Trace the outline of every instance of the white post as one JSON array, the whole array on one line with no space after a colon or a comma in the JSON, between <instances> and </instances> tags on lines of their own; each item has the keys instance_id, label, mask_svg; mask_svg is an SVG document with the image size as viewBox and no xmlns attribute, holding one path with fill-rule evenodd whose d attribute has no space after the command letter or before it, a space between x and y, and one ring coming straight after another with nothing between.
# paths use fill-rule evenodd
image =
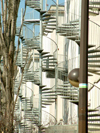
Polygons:
<instances>
[{"instance_id":1,"label":"white post","mask_svg":"<svg viewBox=\"0 0 100 133\"><path fill-rule=\"evenodd\" d=\"M39 93L39 124L41 127L42 117L42 94L41 87L40 87L42 84L42 58L41 53L40 51L39 60L39 72L40 80ZM42 34L42 15L40 12L40 49L42 49L42 37L43 39ZM40 0L41 5L42 6L40 7L42 11L43 9L43 0ZM41 133L41 129L39 127L39 133Z\"/></svg>"},{"instance_id":2,"label":"white post","mask_svg":"<svg viewBox=\"0 0 100 133\"><path fill-rule=\"evenodd\" d=\"M58 85L58 65L56 65L55 68L55 92L57 87ZM58 27L58 0L56 2L56 30ZM55 117L57 121L57 112L58 114L57 106L58 102L57 101L57 97L56 95L55 104ZM56 43L58 46L58 34L56 32ZM58 48L57 50L57 55L56 53L57 63L58 61ZM55 93L55 94L56 94L57 93Z\"/></svg>"},{"instance_id":3,"label":"white post","mask_svg":"<svg viewBox=\"0 0 100 133\"><path fill-rule=\"evenodd\" d=\"M21 119L21 112L22 108L21 105L22 101L20 96L19 98L19 111L20 115L19 113L20 117L20 121ZM22 68L23 62L23 44L21 42L21 66ZM21 25L22 23L23 13L23 9L21 7ZM19 122L19 133L21 132L21 127ZM22 73L21 68L20 69L20 77L21 79L21 75ZM21 34L22 36L22 32L21 30ZM21 89L20 92L21 94Z\"/></svg>"},{"instance_id":4,"label":"white post","mask_svg":"<svg viewBox=\"0 0 100 133\"><path fill-rule=\"evenodd\" d=\"M23 59L23 45L21 41L21 68L23 64L22 65ZM23 9L21 7L21 25L22 23L23 13ZM21 30L21 37L23 33Z\"/></svg>"},{"instance_id":5,"label":"white post","mask_svg":"<svg viewBox=\"0 0 100 133\"><path fill-rule=\"evenodd\" d=\"M47 0L45 0L45 9L47 12Z\"/></svg>"},{"instance_id":6,"label":"white post","mask_svg":"<svg viewBox=\"0 0 100 133\"><path fill-rule=\"evenodd\" d=\"M81 28L81 0L79 0L79 36L80 38L80 34L81 30L80 32Z\"/></svg>"}]
</instances>

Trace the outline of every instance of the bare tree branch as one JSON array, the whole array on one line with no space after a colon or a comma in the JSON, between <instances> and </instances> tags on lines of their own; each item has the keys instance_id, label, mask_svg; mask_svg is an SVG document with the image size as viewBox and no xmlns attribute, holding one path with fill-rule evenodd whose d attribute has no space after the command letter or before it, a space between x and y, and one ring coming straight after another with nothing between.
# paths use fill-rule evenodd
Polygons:
<instances>
[{"instance_id":1,"label":"bare tree branch","mask_svg":"<svg viewBox=\"0 0 100 133\"><path fill-rule=\"evenodd\" d=\"M0 83L2 87L3 90L5 90L4 83L2 77L2 72L0 68Z\"/></svg>"},{"instance_id":2,"label":"bare tree branch","mask_svg":"<svg viewBox=\"0 0 100 133\"><path fill-rule=\"evenodd\" d=\"M6 37L6 28L7 24L6 26L7 18L7 0L4 0L4 33Z\"/></svg>"},{"instance_id":3,"label":"bare tree branch","mask_svg":"<svg viewBox=\"0 0 100 133\"><path fill-rule=\"evenodd\" d=\"M16 55L14 63L15 64L17 60L18 54L20 43L20 37L22 28L25 15L26 9L26 0L25 1L25 8L22 20L22 22L19 33L18 41L18 45L16 53Z\"/></svg>"},{"instance_id":4,"label":"bare tree branch","mask_svg":"<svg viewBox=\"0 0 100 133\"><path fill-rule=\"evenodd\" d=\"M27 52L26 61L24 67L22 69L22 73L20 83L18 89L16 98L14 103L14 107L13 110L14 110L16 102L17 102L18 96L19 95L20 87L22 83L23 76L25 65L26 67L28 54Z\"/></svg>"},{"instance_id":5,"label":"bare tree branch","mask_svg":"<svg viewBox=\"0 0 100 133\"><path fill-rule=\"evenodd\" d=\"M3 10L4 12L3 4L3 0L1 0L1 9L2 21L4 21L4 13Z\"/></svg>"}]
</instances>

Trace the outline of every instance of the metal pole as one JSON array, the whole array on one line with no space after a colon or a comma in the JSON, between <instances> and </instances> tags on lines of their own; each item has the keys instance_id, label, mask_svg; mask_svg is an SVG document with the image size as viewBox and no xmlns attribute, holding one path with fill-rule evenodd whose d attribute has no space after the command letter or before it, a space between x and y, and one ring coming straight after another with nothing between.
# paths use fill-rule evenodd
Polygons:
<instances>
[{"instance_id":1,"label":"metal pole","mask_svg":"<svg viewBox=\"0 0 100 133\"><path fill-rule=\"evenodd\" d=\"M23 64L23 45L21 41L21 61L20 74L20 79L21 77L22 72L21 68ZM21 110L22 110L21 106L22 102L21 97L19 97L19 109L20 119L21 121ZM22 25L23 12L23 8L21 8L21 23ZM21 132L21 126L19 122L19 133ZM21 34L22 36L22 32L21 30ZM21 94L21 89L20 92Z\"/></svg>"},{"instance_id":2,"label":"metal pole","mask_svg":"<svg viewBox=\"0 0 100 133\"><path fill-rule=\"evenodd\" d=\"M87 133L88 131L88 119L87 115L88 105L87 107L88 103L88 83L87 85L88 81L88 10L89 0L82 0L82 5L81 20L81 35L80 50L80 65L79 80L79 133Z\"/></svg>"},{"instance_id":3,"label":"metal pole","mask_svg":"<svg viewBox=\"0 0 100 133\"><path fill-rule=\"evenodd\" d=\"M39 93L39 133L41 133L41 128L40 130L42 119L42 94L41 87L40 87L42 84L42 55L40 51L39 58L39 74L40 80ZM42 49L42 38L43 40L42 33L42 15L40 12L40 49ZM41 10L43 10L43 0L40 0L41 6Z\"/></svg>"},{"instance_id":4,"label":"metal pole","mask_svg":"<svg viewBox=\"0 0 100 133\"><path fill-rule=\"evenodd\" d=\"M58 65L56 65L55 68L55 92L58 84ZM56 95L55 102L55 117L57 121L57 102L58 104L57 100L57 96ZM56 93L57 95L57 92Z\"/></svg>"},{"instance_id":5,"label":"metal pole","mask_svg":"<svg viewBox=\"0 0 100 133\"><path fill-rule=\"evenodd\" d=\"M55 68L55 92L58 84L58 65L56 65ZM58 26L58 0L56 0L56 30ZM57 121L57 97L56 95L55 102L55 117ZM56 43L58 46L58 34L56 32ZM56 56L58 62L58 50L57 52L57 55Z\"/></svg>"},{"instance_id":6,"label":"metal pole","mask_svg":"<svg viewBox=\"0 0 100 133\"><path fill-rule=\"evenodd\" d=\"M59 0L56 0L56 28L58 28L58 10Z\"/></svg>"},{"instance_id":7,"label":"metal pole","mask_svg":"<svg viewBox=\"0 0 100 133\"><path fill-rule=\"evenodd\" d=\"M47 0L45 0L45 9L47 12Z\"/></svg>"},{"instance_id":8,"label":"metal pole","mask_svg":"<svg viewBox=\"0 0 100 133\"><path fill-rule=\"evenodd\" d=\"M21 41L21 68L23 64L22 61L23 63L23 45ZM21 24L22 24L23 12L23 8L21 8ZM21 35L23 35L23 31L21 31ZM22 28L22 30L23 30L23 29Z\"/></svg>"}]
</instances>

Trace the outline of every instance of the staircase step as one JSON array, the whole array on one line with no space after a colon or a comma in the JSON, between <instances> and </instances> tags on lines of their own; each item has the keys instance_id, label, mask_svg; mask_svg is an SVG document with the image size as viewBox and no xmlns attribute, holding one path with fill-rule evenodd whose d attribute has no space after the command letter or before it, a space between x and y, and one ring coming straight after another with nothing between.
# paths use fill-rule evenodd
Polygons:
<instances>
[{"instance_id":1,"label":"staircase step","mask_svg":"<svg viewBox=\"0 0 100 133\"><path fill-rule=\"evenodd\" d=\"M88 54L100 52L100 50L88 50Z\"/></svg>"},{"instance_id":2,"label":"staircase step","mask_svg":"<svg viewBox=\"0 0 100 133\"><path fill-rule=\"evenodd\" d=\"M61 87L57 87L56 89L58 90L78 90L78 88L74 88L74 86L73 89L72 88L72 87L66 87L68 88L64 87L63 88Z\"/></svg>"},{"instance_id":3,"label":"staircase step","mask_svg":"<svg viewBox=\"0 0 100 133\"><path fill-rule=\"evenodd\" d=\"M51 67L55 67L56 63L55 65L47 64L49 65L45 64L41 66L45 67L44 66L48 67L46 66Z\"/></svg>"},{"instance_id":4,"label":"staircase step","mask_svg":"<svg viewBox=\"0 0 100 133\"><path fill-rule=\"evenodd\" d=\"M42 95L46 97L51 96L57 96L57 94L50 94L46 95Z\"/></svg>"},{"instance_id":5,"label":"staircase step","mask_svg":"<svg viewBox=\"0 0 100 133\"><path fill-rule=\"evenodd\" d=\"M100 60L96 60L98 59L94 60L88 60L88 63L100 63Z\"/></svg>"},{"instance_id":6,"label":"staircase step","mask_svg":"<svg viewBox=\"0 0 100 133\"><path fill-rule=\"evenodd\" d=\"M95 47L95 45L92 45L88 44L88 49L91 48ZM77 40L74 41L80 45L80 40L75 39Z\"/></svg>"},{"instance_id":7,"label":"staircase step","mask_svg":"<svg viewBox=\"0 0 100 133\"><path fill-rule=\"evenodd\" d=\"M93 6L98 5L100 6L100 1L89 1L89 5L95 5Z\"/></svg>"},{"instance_id":8,"label":"staircase step","mask_svg":"<svg viewBox=\"0 0 100 133\"><path fill-rule=\"evenodd\" d=\"M70 99L70 96L62 96L64 97L60 97L63 99Z\"/></svg>"},{"instance_id":9,"label":"staircase step","mask_svg":"<svg viewBox=\"0 0 100 133\"><path fill-rule=\"evenodd\" d=\"M92 11L89 10L89 16L95 16L99 15L99 13Z\"/></svg>"},{"instance_id":10,"label":"staircase step","mask_svg":"<svg viewBox=\"0 0 100 133\"><path fill-rule=\"evenodd\" d=\"M88 114L88 117L96 117L100 116L100 114Z\"/></svg>"},{"instance_id":11,"label":"staircase step","mask_svg":"<svg viewBox=\"0 0 100 133\"><path fill-rule=\"evenodd\" d=\"M66 36L67 38L72 40L76 40L80 37L78 36Z\"/></svg>"},{"instance_id":12,"label":"staircase step","mask_svg":"<svg viewBox=\"0 0 100 133\"><path fill-rule=\"evenodd\" d=\"M46 87L46 85L39 85L40 88Z\"/></svg>"},{"instance_id":13,"label":"staircase step","mask_svg":"<svg viewBox=\"0 0 100 133\"><path fill-rule=\"evenodd\" d=\"M95 58L100 57L100 54L96 55L88 55L88 58Z\"/></svg>"},{"instance_id":14,"label":"staircase step","mask_svg":"<svg viewBox=\"0 0 100 133\"><path fill-rule=\"evenodd\" d=\"M52 33L54 31L48 30L43 31L46 33Z\"/></svg>"},{"instance_id":15,"label":"staircase step","mask_svg":"<svg viewBox=\"0 0 100 133\"><path fill-rule=\"evenodd\" d=\"M52 15L48 13L47 13L46 13L41 16L43 17L47 17Z\"/></svg>"},{"instance_id":16,"label":"staircase step","mask_svg":"<svg viewBox=\"0 0 100 133\"><path fill-rule=\"evenodd\" d=\"M97 121L99 121L100 123L100 117L99 119L95 118L91 119L93 118L87 120L90 121L94 121L92 122Z\"/></svg>"},{"instance_id":17,"label":"staircase step","mask_svg":"<svg viewBox=\"0 0 100 133\"><path fill-rule=\"evenodd\" d=\"M69 82L69 81L65 81L64 84L70 83Z\"/></svg>"},{"instance_id":18,"label":"staircase step","mask_svg":"<svg viewBox=\"0 0 100 133\"><path fill-rule=\"evenodd\" d=\"M66 92L67 93L68 91L68 94L70 90L71 91L71 89L57 89L57 92ZM73 89L72 92L74 91L76 91L78 94L78 90ZM70 93L71 93L71 92L70 92Z\"/></svg>"},{"instance_id":19,"label":"staircase step","mask_svg":"<svg viewBox=\"0 0 100 133\"><path fill-rule=\"evenodd\" d=\"M44 49L37 49L37 51L41 53L43 50Z\"/></svg>"},{"instance_id":20,"label":"staircase step","mask_svg":"<svg viewBox=\"0 0 100 133\"><path fill-rule=\"evenodd\" d=\"M43 21L43 25L46 24L52 23L55 24L56 22L56 20L51 20L53 21L49 20L51 21Z\"/></svg>"},{"instance_id":21,"label":"staircase step","mask_svg":"<svg viewBox=\"0 0 100 133\"><path fill-rule=\"evenodd\" d=\"M57 93L57 95L66 96L70 96L74 98L76 97L77 99L78 95L72 95L74 94L70 95L72 94L67 94L63 93L65 94Z\"/></svg>"},{"instance_id":22,"label":"staircase step","mask_svg":"<svg viewBox=\"0 0 100 133\"><path fill-rule=\"evenodd\" d=\"M78 105L79 101L80 100L70 100L70 102Z\"/></svg>"},{"instance_id":23,"label":"staircase step","mask_svg":"<svg viewBox=\"0 0 100 133\"><path fill-rule=\"evenodd\" d=\"M100 123L92 123L88 122L88 125L93 126L100 126Z\"/></svg>"},{"instance_id":24,"label":"staircase step","mask_svg":"<svg viewBox=\"0 0 100 133\"><path fill-rule=\"evenodd\" d=\"M51 24L49 23L47 24L43 24L43 26L52 26L56 26L56 24L52 24L51 22ZM55 28L56 27L54 27L54 28Z\"/></svg>"},{"instance_id":25,"label":"staircase step","mask_svg":"<svg viewBox=\"0 0 100 133\"><path fill-rule=\"evenodd\" d=\"M49 29L53 30L57 28L55 27L46 27L44 28L48 30Z\"/></svg>"},{"instance_id":26,"label":"staircase step","mask_svg":"<svg viewBox=\"0 0 100 133\"><path fill-rule=\"evenodd\" d=\"M50 93L54 93L55 95L55 91L45 91L41 93L43 94L47 93L45 94Z\"/></svg>"},{"instance_id":27,"label":"staircase step","mask_svg":"<svg viewBox=\"0 0 100 133\"><path fill-rule=\"evenodd\" d=\"M44 17L46 18L42 18L42 21L54 19L57 19L54 17Z\"/></svg>"},{"instance_id":28,"label":"staircase step","mask_svg":"<svg viewBox=\"0 0 100 133\"><path fill-rule=\"evenodd\" d=\"M49 103L43 103L42 101L42 105L52 105Z\"/></svg>"},{"instance_id":29,"label":"staircase step","mask_svg":"<svg viewBox=\"0 0 100 133\"><path fill-rule=\"evenodd\" d=\"M92 128L88 127L88 132L90 130L91 131L95 131L95 132L96 133L96 131L99 131L100 131L100 128Z\"/></svg>"},{"instance_id":30,"label":"staircase step","mask_svg":"<svg viewBox=\"0 0 100 133\"><path fill-rule=\"evenodd\" d=\"M66 24L64 26L59 26L57 30L59 29L65 29L66 30L66 29L69 29L70 30L70 29L76 29L76 28L79 28L79 25L69 24L69 23ZM67 28L65 29L65 28Z\"/></svg>"},{"instance_id":31,"label":"staircase step","mask_svg":"<svg viewBox=\"0 0 100 133\"><path fill-rule=\"evenodd\" d=\"M94 109L88 109L88 112L95 112L100 110Z\"/></svg>"},{"instance_id":32,"label":"staircase step","mask_svg":"<svg viewBox=\"0 0 100 133\"><path fill-rule=\"evenodd\" d=\"M51 103L56 101L48 100L42 100L42 102L46 102Z\"/></svg>"},{"instance_id":33,"label":"staircase step","mask_svg":"<svg viewBox=\"0 0 100 133\"><path fill-rule=\"evenodd\" d=\"M79 20L75 22L70 22L66 24L61 24L65 26L66 26L70 25L68 26L73 25L79 25Z\"/></svg>"},{"instance_id":34,"label":"staircase step","mask_svg":"<svg viewBox=\"0 0 100 133\"><path fill-rule=\"evenodd\" d=\"M42 52L41 55L44 55L50 53L48 52Z\"/></svg>"},{"instance_id":35,"label":"staircase step","mask_svg":"<svg viewBox=\"0 0 100 133\"><path fill-rule=\"evenodd\" d=\"M88 49L91 48L95 47L95 45L92 45L88 44Z\"/></svg>"},{"instance_id":36,"label":"staircase step","mask_svg":"<svg viewBox=\"0 0 100 133\"><path fill-rule=\"evenodd\" d=\"M55 60L53 61L43 61L43 63L49 63L47 64L53 63L57 63L57 61Z\"/></svg>"},{"instance_id":37,"label":"staircase step","mask_svg":"<svg viewBox=\"0 0 100 133\"><path fill-rule=\"evenodd\" d=\"M70 91L66 90L67 91L63 90L61 91L57 91L57 93L60 93L64 95L69 94L73 95L74 94L78 94L78 91L74 91L73 89L73 91L69 90ZM55 92L56 92L56 91L55 90Z\"/></svg>"},{"instance_id":38,"label":"staircase step","mask_svg":"<svg viewBox=\"0 0 100 133\"><path fill-rule=\"evenodd\" d=\"M51 90L51 88L44 88L43 87L42 92L44 91Z\"/></svg>"},{"instance_id":39,"label":"staircase step","mask_svg":"<svg viewBox=\"0 0 100 133\"><path fill-rule=\"evenodd\" d=\"M25 21L24 19L24 23L28 24L27 23L29 24L30 23L40 23L40 19L26 19Z\"/></svg>"},{"instance_id":40,"label":"staircase step","mask_svg":"<svg viewBox=\"0 0 100 133\"><path fill-rule=\"evenodd\" d=\"M58 60L55 58L51 58L47 59L43 59L43 61L54 60Z\"/></svg>"},{"instance_id":41,"label":"staircase step","mask_svg":"<svg viewBox=\"0 0 100 133\"><path fill-rule=\"evenodd\" d=\"M66 31L64 32L59 31L59 32L56 33L60 33L61 36L65 36L69 39L71 38L75 38L80 35L78 34L80 33L76 32L71 33L73 32L67 32L66 34Z\"/></svg>"},{"instance_id":42,"label":"staircase step","mask_svg":"<svg viewBox=\"0 0 100 133\"><path fill-rule=\"evenodd\" d=\"M88 67L94 67L97 68L95 67L100 68L100 65L98 65L88 64Z\"/></svg>"},{"instance_id":43,"label":"staircase step","mask_svg":"<svg viewBox=\"0 0 100 133\"><path fill-rule=\"evenodd\" d=\"M42 10L40 10L40 13L43 14L47 12L48 11Z\"/></svg>"},{"instance_id":44,"label":"staircase step","mask_svg":"<svg viewBox=\"0 0 100 133\"><path fill-rule=\"evenodd\" d=\"M88 76L93 76L93 74L88 73Z\"/></svg>"},{"instance_id":45,"label":"staircase step","mask_svg":"<svg viewBox=\"0 0 100 133\"><path fill-rule=\"evenodd\" d=\"M77 20L70 21L70 23L74 23L79 22L79 19L75 19Z\"/></svg>"},{"instance_id":46,"label":"staircase step","mask_svg":"<svg viewBox=\"0 0 100 133\"><path fill-rule=\"evenodd\" d=\"M44 71L48 71L53 72L55 71L55 68L50 68L42 67L43 72Z\"/></svg>"},{"instance_id":47,"label":"staircase step","mask_svg":"<svg viewBox=\"0 0 100 133\"><path fill-rule=\"evenodd\" d=\"M42 56L42 58L52 57L54 55L45 55L47 56Z\"/></svg>"},{"instance_id":48,"label":"staircase step","mask_svg":"<svg viewBox=\"0 0 100 133\"><path fill-rule=\"evenodd\" d=\"M47 107L42 105L42 108L46 108Z\"/></svg>"},{"instance_id":49,"label":"staircase step","mask_svg":"<svg viewBox=\"0 0 100 133\"><path fill-rule=\"evenodd\" d=\"M94 11L100 11L100 7L90 5L89 8L90 9Z\"/></svg>"},{"instance_id":50,"label":"staircase step","mask_svg":"<svg viewBox=\"0 0 100 133\"><path fill-rule=\"evenodd\" d=\"M46 100L51 100L49 99L53 100L51 99L56 99L56 97L47 97L49 98L45 97L42 97L42 101L43 99Z\"/></svg>"},{"instance_id":51,"label":"staircase step","mask_svg":"<svg viewBox=\"0 0 100 133\"><path fill-rule=\"evenodd\" d=\"M88 69L88 72L95 73L100 71L98 68L98 70L96 69L97 70L93 69Z\"/></svg>"},{"instance_id":52,"label":"staircase step","mask_svg":"<svg viewBox=\"0 0 100 133\"><path fill-rule=\"evenodd\" d=\"M67 87L71 87L71 85L69 84L62 84L64 85L60 85L58 86Z\"/></svg>"},{"instance_id":53,"label":"staircase step","mask_svg":"<svg viewBox=\"0 0 100 133\"><path fill-rule=\"evenodd\" d=\"M66 99L70 101L73 100L74 102L76 99L76 98L65 96L60 97L63 99ZM73 103L76 104L75 102Z\"/></svg>"}]
</instances>

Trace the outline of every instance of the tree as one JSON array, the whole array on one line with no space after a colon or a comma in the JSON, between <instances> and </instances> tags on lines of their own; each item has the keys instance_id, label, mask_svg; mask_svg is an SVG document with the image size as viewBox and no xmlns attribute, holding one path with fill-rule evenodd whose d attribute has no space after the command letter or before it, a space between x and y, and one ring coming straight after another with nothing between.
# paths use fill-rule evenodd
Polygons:
<instances>
[{"instance_id":1,"label":"tree","mask_svg":"<svg viewBox=\"0 0 100 133\"><path fill-rule=\"evenodd\" d=\"M20 88L21 83L22 79L21 77L21 80L18 89L17 97L16 98L14 102L14 90L15 74L17 69L16 62L18 54L20 43L20 38L18 38L18 44L17 51L15 48L15 42L16 28L16 24L18 13L19 6L20 4L20 0L0 0L1 11L0 20L0 58L1 62L0 73L0 133L2 132L6 133L7 132L13 133L14 128L13 127L14 113L14 109L17 99ZM20 29L20 33L18 34L21 34L21 30L23 23L22 22ZM23 76L24 67L23 69L22 67L22 76ZM23 17L24 19L25 12L24 10ZM26 8L26 3L25 5L25 10ZM15 52L15 50L16 51L16 55ZM15 59L14 57L15 55ZM1 96L2 94L2 98Z\"/></svg>"}]
</instances>

